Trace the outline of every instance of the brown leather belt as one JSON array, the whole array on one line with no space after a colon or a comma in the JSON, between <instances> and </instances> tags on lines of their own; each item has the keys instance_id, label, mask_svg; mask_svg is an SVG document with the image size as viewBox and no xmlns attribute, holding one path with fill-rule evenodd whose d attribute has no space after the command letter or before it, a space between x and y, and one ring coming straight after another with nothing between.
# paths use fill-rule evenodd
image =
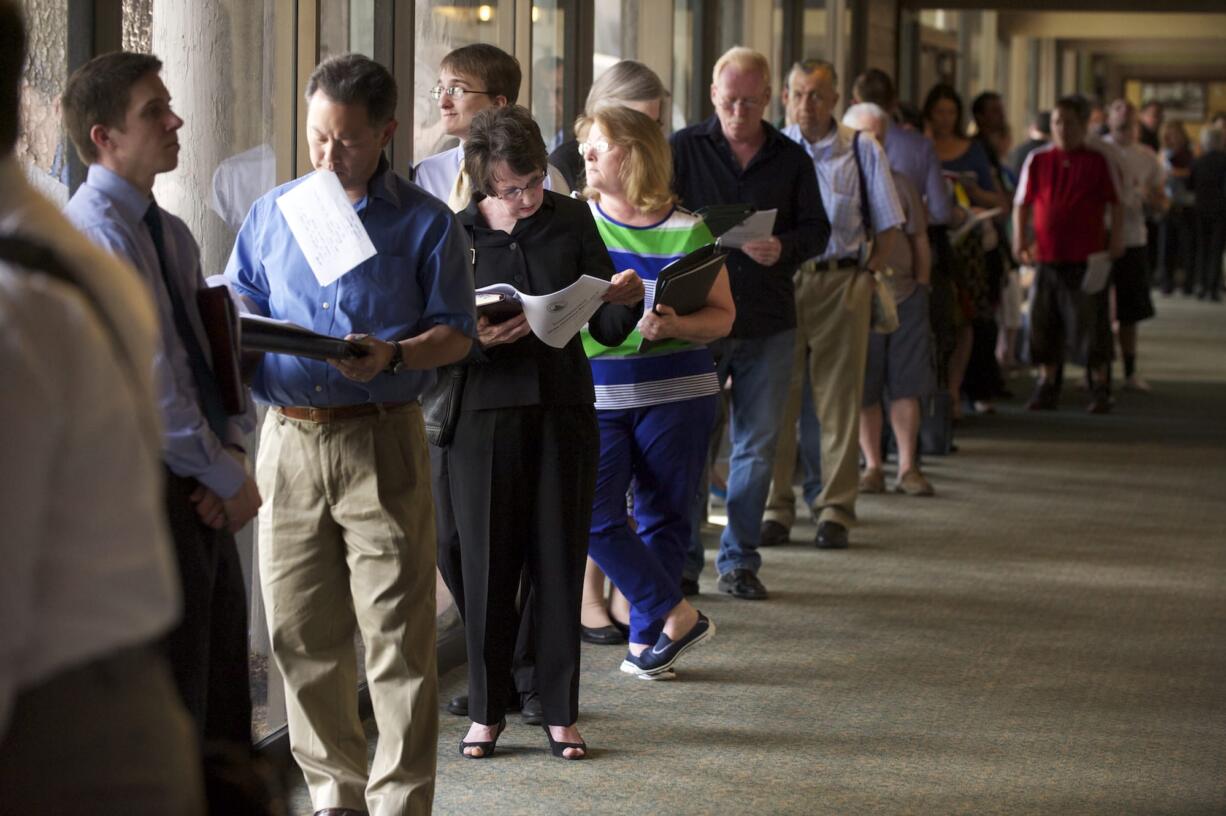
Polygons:
<instances>
[{"instance_id":1,"label":"brown leather belt","mask_svg":"<svg viewBox=\"0 0 1226 816\"><path fill-rule=\"evenodd\" d=\"M291 419L320 423L324 423L357 418L378 414L411 404L407 402L385 402L383 403L366 403L343 406L329 407L318 407L280 406L275 409L284 416Z\"/></svg>"}]
</instances>

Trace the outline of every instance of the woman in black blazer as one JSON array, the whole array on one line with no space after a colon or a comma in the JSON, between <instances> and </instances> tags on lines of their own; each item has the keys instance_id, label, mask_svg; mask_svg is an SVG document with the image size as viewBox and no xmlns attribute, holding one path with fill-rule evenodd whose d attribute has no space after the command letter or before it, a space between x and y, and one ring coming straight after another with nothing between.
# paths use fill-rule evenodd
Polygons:
<instances>
[{"instance_id":1,"label":"woman in black blazer","mask_svg":"<svg viewBox=\"0 0 1226 816\"><path fill-rule=\"evenodd\" d=\"M505 723L509 677L517 628L516 595L525 568L532 588L528 601L535 621L536 684L543 708L546 734L555 757L582 759L587 750L577 729L581 590L599 450L590 367L577 334L561 350L550 347L533 335L522 313L497 324L479 316L477 341L466 363L468 369L454 438L444 452L446 480L434 488L449 493L459 535L469 673L469 714L473 723L459 750L470 758L490 757ZM587 205L542 189L548 160L538 128L526 108L511 106L488 109L473 119L463 164L475 194L467 209L457 215L470 236L477 288L504 282L527 294L544 295L566 288L584 274L612 281L603 305L589 321L590 332L599 342L617 346L628 336L642 315L643 283L631 270L616 275Z\"/></svg>"}]
</instances>

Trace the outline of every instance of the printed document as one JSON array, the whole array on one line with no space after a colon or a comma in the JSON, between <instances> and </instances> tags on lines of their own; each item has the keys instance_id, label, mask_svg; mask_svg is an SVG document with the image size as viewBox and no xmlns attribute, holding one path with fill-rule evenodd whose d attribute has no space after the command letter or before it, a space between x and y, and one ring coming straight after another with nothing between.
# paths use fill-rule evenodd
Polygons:
<instances>
[{"instance_id":1,"label":"printed document","mask_svg":"<svg viewBox=\"0 0 1226 816\"><path fill-rule=\"evenodd\" d=\"M358 215L335 174L324 170L318 170L308 179L277 199L277 204L320 285L326 287L366 260L374 256L376 251Z\"/></svg>"},{"instance_id":2,"label":"printed document","mask_svg":"<svg viewBox=\"0 0 1226 816\"><path fill-rule=\"evenodd\" d=\"M748 242L769 237L773 234L773 230L777 214L777 209L755 211L738 224L729 229L718 238L717 245L722 248L740 249Z\"/></svg>"},{"instance_id":3,"label":"printed document","mask_svg":"<svg viewBox=\"0 0 1226 816\"><path fill-rule=\"evenodd\" d=\"M548 295L536 296L524 294L508 284L496 284L475 290L477 296L488 294L499 294L522 303L524 315L533 332L541 341L554 348L563 348L603 304L602 296L610 286L611 282L584 274L574 283L562 290Z\"/></svg>"}]
</instances>

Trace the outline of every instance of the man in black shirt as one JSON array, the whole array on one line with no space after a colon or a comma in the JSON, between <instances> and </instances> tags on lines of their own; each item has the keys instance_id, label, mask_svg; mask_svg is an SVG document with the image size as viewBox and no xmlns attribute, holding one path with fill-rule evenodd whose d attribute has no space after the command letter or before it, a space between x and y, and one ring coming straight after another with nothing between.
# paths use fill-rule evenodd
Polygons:
<instances>
[{"instance_id":1,"label":"man in black shirt","mask_svg":"<svg viewBox=\"0 0 1226 816\"><path fill-rule=\"evenodd\" d=\"M759 578L759 531L770 482L780 418L788 386L796 322L792 275L800 263L821 253L831 232L811 163L805 151L761 118L771 97L769 64L764 56L748 48L733 47L714 66L711 96L717 114L673 135L674 188L688 209L720 204L748 204L759 210L778 209L773 236L749 242L731 254L727 264L737 316L730 336L711 345L722 383L732 377L731 458L727 489L728 519L716 564L720 574L719 589L739 599L764 599L767 593ZM700 558L701 548L696 528L692 536ZM691 568L686 577L697 577Z\"/></svg>"}]
</instances>

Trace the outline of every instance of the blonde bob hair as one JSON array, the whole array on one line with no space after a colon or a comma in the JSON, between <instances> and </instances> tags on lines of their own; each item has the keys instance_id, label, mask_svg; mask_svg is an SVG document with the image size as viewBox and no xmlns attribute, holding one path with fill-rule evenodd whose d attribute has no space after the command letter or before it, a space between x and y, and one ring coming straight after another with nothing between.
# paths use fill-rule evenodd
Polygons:
<instances>
[{"instance_id":1,"label":"blonde bob hair","mask_svg":"<svg viewBox=\"0 0 1226 816\"><path fill-rule=\"evenodd\" d=\"M593 125L598 124L606 139L612 145L624 148L624 157L618 173L626 200L641 213L653 212L672 205L677 200L670 187L672 176L672 156L670 147L657 122L641 112L625 107L601 107L587 115L581 116L575 126L575 134L581 141L586 139ZM584 197L599 201L599 192L589 187L583 191Z\"/></svg>"}]
</instances>

